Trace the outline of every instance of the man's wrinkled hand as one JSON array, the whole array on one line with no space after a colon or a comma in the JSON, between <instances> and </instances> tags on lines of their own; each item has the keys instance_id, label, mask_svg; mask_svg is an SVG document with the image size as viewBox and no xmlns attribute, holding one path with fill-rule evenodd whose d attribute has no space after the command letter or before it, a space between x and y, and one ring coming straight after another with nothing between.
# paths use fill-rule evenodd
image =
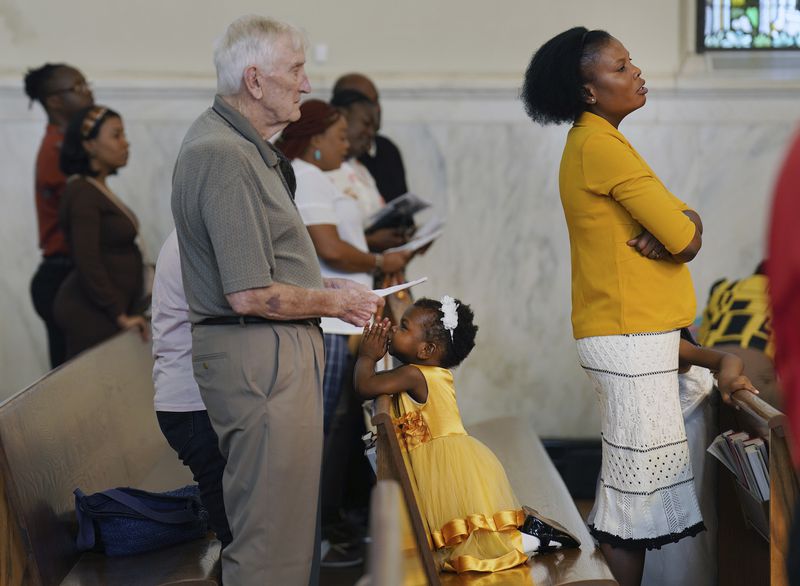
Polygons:
<instances>
[{"instance_id":1,"label":"man's wrinkled hand","mask_svg":"<svg viewBox=\"0 0 800 586\"><path fill-rule=\"evenodd\" d=\"M345 278L326 278L324 281L325 288L330 289L357 289L367 291L371 289L364 284Z\"/></svg>"},{"instance_id":2,"label":"man's wrinkled hand","mask_svg":"<svg viewBox=\"0 0 800 586\"><path fill-rule=\"evenodd\" d=\"M370 319L373 315L380 314L384 306L385 302L383 298L376 295L368 289L352 288L337 289L337 293L339 297L340 312L337 317L350 324L361 327L368 323Z\"/></svg>"}]
</instances>

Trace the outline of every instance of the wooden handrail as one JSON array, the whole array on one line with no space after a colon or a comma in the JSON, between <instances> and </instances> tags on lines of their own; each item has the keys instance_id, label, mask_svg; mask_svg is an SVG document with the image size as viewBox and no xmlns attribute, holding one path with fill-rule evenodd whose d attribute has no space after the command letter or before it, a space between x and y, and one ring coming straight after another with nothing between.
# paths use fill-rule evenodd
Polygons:
<instances>
[{"instance_id":1,"label":"wooden handrail","mask_svg":"<svg viewBox=\"0 0 800 586\"><path fill-rule=\"evenodd\" d=\"M376 416L380 414L385 414L391 416L392 403L392 399L390 395L380 395L374 399L373 406L373 416Z\"/></svg>"},{"instance_id":2,"label":"wooden handrail","mask_svg":"<svg viewBox=\"0 0 800 586\"><path fill-rule=\"evenodd\" d=\"M771 430L786 426L786 416L781 412L770 405L756 395L745 390L740 390L735 392L732 396L733 401L736 406L744 410L753 416L764 421Z\"/></svg>"}]
</instances>

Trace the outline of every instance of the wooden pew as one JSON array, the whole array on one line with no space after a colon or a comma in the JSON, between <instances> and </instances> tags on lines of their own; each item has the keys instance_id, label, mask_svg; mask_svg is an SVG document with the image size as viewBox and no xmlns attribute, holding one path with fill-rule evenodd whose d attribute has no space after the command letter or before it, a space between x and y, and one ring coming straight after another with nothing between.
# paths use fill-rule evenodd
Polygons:
<instances>
[{"instance_id":1,"label":"wooden pew","mask_svg":"<svg viewBox=\"0 0 800 586\"><path fill-rule=\"evenodd\" d=\"M412 532L407 508L403 499L401 487L397 481L385 479L377 482L372 492L370 508L370 534L372 538L369 549L367 574L358 582L356 586L408 586L425 585L427 581L416 541Z\"/></svg>"},{"instance_id":2,"label":"wooden pew","mask_svg":"<svg viewBox=\"0 0 800 586\"><path fill-rule=\"evenodd\" d=\"M582 543L581 548L534 556L524 569L508 570L508 584L534 584L538 586L616 586L615 581L599 549L595 548L594 543L563 482L529 423L519 418L501 418L469 426L469 432L495 452L505 468L512 486L521 502L530 505L546 516L557 520L578 536ZM433 585L464 584L481 577L437 572L431 550L429 534L417 506L412 471L408 467L392 424L393 407L391 397L380 397L375 401L373 423L377 429L378 480L395 479L400 486L428 583Z\"/></svg>"},{"instance_id":3,"label":"wooden pew","mask_svg":"<svg viewBox=\"0 0 800 586\"><path fill-rule=\"evenodd\" d=\"M751 393L740 391L733 395L733 401L739 409L734 415L736 431L745 430L754 437L760 437L769 443L770 500L761 505L747 493L746 489L738 486L732 474L721 466L719 482L720 502L719 563L721 584L769 584L773 586L788 586L789 582L786 572L786 558L788 554L790 529L800 490L800 484L793 466L786 435L788 431L785 415ZM758 521L759 513L766 522L766 527ZM748 530L747 525L756 530ZM768 537L768 543L763 540Z\"/></svg>"},{"instance_id":4,"label":"wooden pew","mask_svg":"<svg viewBox=\"0 0 800 586\"><path fill-rule=\"evenodd\" d=\"M0 581L4 586L97 585L157 586L174 583L214 585L219 583L219 544L212 536L159 551L130 557L110 558L97 554L80 554L73 543L76 530L73 490L80 487L86 494L118 486L131 486L159 492L192 483L191 473L183 467L160 433L154 412L150 344L143 344L135 332L123 332L55 370L0 405L0 541Z\"/></svg>"},{"instance_id":5,"label":"wooden pew","mask_svg":"<svg viewBox=\"0 0 800 586\"><path fill-rule=\"evenodd\" d=\"M428 583L434 586L440 584L437 568L433 558L430 533L420 512L417 502L416 489L411 480L407 458L401 448L395 432L392 414L392 398L384 395L377 398L374 402L374 413L372 421L377 430L377 481L394 480L399 484L419 555Z\"/></svg>"},{"instance_id":6,"label":"wooden pew","mask_svg":"<svg viewBox=\"0 0 800 586\"><path fill-rule=\"evenodd\" d=\"M370 524L369 533L372 539L369 546L368 565L367 575L358 582L356 586L369 586L373 585L390 586L402 586L403 572L402 557L396 554L401 548L402 539L401 522L402 493L399 484L393 480L384 479L378 481L372 491L370 507Z\"/></svg>"}]
</instances>

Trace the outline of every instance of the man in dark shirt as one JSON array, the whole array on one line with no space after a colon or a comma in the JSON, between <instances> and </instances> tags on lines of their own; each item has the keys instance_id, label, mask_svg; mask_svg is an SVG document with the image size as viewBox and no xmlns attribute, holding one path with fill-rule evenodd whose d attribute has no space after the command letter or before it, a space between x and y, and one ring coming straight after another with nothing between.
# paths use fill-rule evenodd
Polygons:
<instances>
[{"instance_id":1,"label":"man in dark shirt","mask_svg":"<svg viewBox=\"0 0 800 586\"><path fill-rule=\"evenodd\" d=\"M392 141L383 135L376 134L372 148L358 159L361 163L365 165L375 180L380 193L386 202L408 192L404 167L400 151ZM342 76L336 81L333 90L334 95L343 90L355 90L367 96L377 107L377 115L376 128L380 131L381 111L378 92L373 82L364 75L357 73L350 73Z\"/></svg>"},{"instance_id":2,"label":"man in dark shirt","mask_svg":"<svg viewBox=\"0 0 800 586\"><path fill-rule=\"evenodd\" d=\"M75 68L65 64L48 64L29 70L24 77L25 91L31 102L38 101L45 110L48 120L46 132L37 155L35 174L35 200L39 232L39 244L43 257L31 284L31 294L35 310L45 323L47 331L50 363L52 369L66 360L66 345L64 334L55 322L53 315L53 303L61 284L73 268L69 249L58 219L61 195L66 185L66 177L59 167L59 157L66 127L73 115L79 111L93 104L93 94L83 74Z\"/></svg>"}]
</instances>

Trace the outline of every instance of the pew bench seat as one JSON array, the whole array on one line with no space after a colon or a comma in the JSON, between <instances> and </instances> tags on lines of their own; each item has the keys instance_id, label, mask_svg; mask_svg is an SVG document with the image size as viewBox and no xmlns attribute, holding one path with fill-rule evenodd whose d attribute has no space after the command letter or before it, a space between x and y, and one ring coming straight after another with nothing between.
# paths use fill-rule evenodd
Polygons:
<instances>
[{"instance_id":1,"label":"pew bench seat","mask_svg":"<svg viewBox=\"0 0 800 586\"><path fill-rule=\"evenodd\" d=\"M553 553L535 556L528 563L530 580L537 586L613 586L617 585L602 553L595 546L592 538L563 481L530 423L519 417L508 417L495 419L468 426L468 432L489 447L503 464L510 482L520 502L535 509L543 515L556 520L578 537L582 544L580 549L567 549ZM447 576L442 574L442 584L448 584Z\"/></svg>"},{"instance_id":2,"label":"pew bench seat","mask_svg":"<svg viewBox=\"0 0 800 586\"><path fill-rule=\"evenodd\" d=\"M62 586L105 586L110 585L153 586L192 585L215 586L219 585L219 576L217 571L220 543L209 536L208 538L178 545L164 549L139 555L114 558L95 553L85 553L62 582Z\"/></svg>"},{"instance_id":3,"label":"pew bench seat","mask_svg":"<svg viewBox=\"0 0 800 586\"><path fill-rule=\"evenodd\" d=\"M91 552L84 553L62 582L60 586L96 586L117 585L144 586L197 585L210 586L219 584L219 562L220 544L210 532L205 538L134 556L111 557ZM175 452L167 446L137 487L149 491L159 492L192 483L191 472L184 466L175 466L176 458Z\"/></svg>"},{"instance_id":4,"label":"pew bench seat","mask_svg":"<svg viewBox=\"0 0 800 586\"><path fill-rule=\"evenodd\" d=\"M72 490L78 487L87 494L122 485L156 491L172 489L192 483L191 473L181 463L160 432L153 408L152 363L149 344L143 343L133 331L122 333L56 369L0 405L0 544L0 583L4 586L118 586L215 585L220 583L219 544L212 536L137 556L113 557L76 551L75 540L77 529Z\"/></svg>"}]
</instances>

